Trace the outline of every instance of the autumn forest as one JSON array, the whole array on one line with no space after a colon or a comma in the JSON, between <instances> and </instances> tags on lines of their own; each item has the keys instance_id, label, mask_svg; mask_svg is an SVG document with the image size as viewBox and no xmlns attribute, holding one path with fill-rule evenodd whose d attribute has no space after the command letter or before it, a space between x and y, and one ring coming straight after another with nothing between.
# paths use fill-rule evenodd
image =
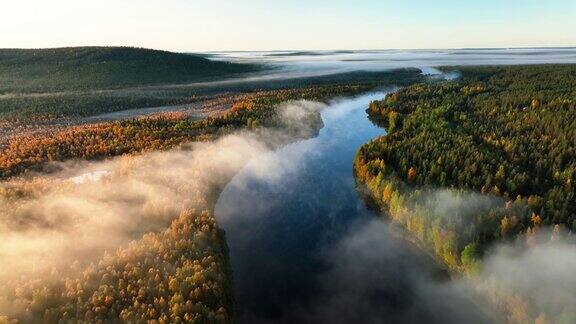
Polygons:
<instances>
[{"instance_id":1,"label":"autumn forest","mask_svg":"<svg viewBox=\"0 0 576 324\"><path fill-rule=\"evenodd\" d=\"M571 323L576 321L574 266L576 258L576 72L571 49L400 51L287 51L179 53L131 47L68 47L41 49L0 49L0 323L380 323L420 323Z\"/></svg>"}]
</instances>

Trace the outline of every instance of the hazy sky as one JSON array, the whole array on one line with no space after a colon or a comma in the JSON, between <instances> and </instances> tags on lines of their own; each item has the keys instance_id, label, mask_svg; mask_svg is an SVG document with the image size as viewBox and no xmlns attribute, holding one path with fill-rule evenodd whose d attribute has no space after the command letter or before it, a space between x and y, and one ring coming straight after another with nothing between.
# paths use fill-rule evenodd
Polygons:
<instances>
[{"instance_id":1,"label":"hazy sky","mask_svg":"<svg viewBox=\"0 0 576 324\"><path fill-rule=\"evenodd\" d=\"M324 49L446 48L481 47L568 46L576 46L576 0L358 0L352 1L330 0L293 0L289 1L271 0L159 0L2 0L0 7L0 47L45 47L91 45L126 45L182 51L225 50Z\"/></svg>"}]
</instances>

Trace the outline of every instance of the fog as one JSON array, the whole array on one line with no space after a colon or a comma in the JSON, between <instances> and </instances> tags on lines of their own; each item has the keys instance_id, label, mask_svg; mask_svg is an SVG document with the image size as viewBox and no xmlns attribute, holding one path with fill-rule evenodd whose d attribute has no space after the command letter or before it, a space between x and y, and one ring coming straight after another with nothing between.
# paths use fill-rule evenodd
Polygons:
<instances>
[{"instance_id":1,"label":"fog","mask_svg":"<svg viewBox=\"0 0 576 324\"><path fill-rule=\"evenodd\" d=\"M498 244L489 251L485 257L480 271L477 278L477 290L484 293L486 297L490 299L494 308L509 311L508 320L517 323L527 322L531 319L523 315L521 310L533 318L537 318L543 323L547 322L558 323L572 323L576 318L576 279L574 275L576 268L576 247L572 233L559 233L551 228L542 228L536 234L528 235L522 235L513 242Z\"/></svg>"},{"instance_id":2,"label":"fog","mask_svg":"<svg viewBox=\"0 0 576 324\"><path fill-rule=\"evenodd\" d=\"M193 144L187 150L177 150L167 153L154 153L134 158L121 158L106 162L89 164L82 167L71 167L63 165L66 169L48 179L32 180L28 185L34 188L30 198L14 201L5 198L0 201L0 232L2 236L0 250L1 276L30 271L41 272L40 267L48 269L54 266L85 258L91 261L98 257L104 250L113 251L119 246L148 232L164 229L182 210L189 208L207 208L204 200L192 198L206 196L212 187L222 183L250 159L265 152L267 148L252 136L232 135L212 143ZM6 188L18 184L3 184Z\"/></svg>"},{"instance_id":3,"label":"fog","mask_svg":"<svg viewBox=\"0 0 576 324\"><path fill-rule=\"evenodd\" d=\"M461 220L465 222L471 217L480 213L485 213L492 209L504 206L505 202L503 198L485 195L474 192L451 189L429 188L421 191L412 208L422 208L434 217L449 218L455 221Z\"/></svg>"},{"instance_id":4,"label":"fog","mask_svg":"<svg viewBox=\"0 0 576 324\"><path fill-rule=\"evenodd\" d=\"M375 50L341 51L314 51L300 52L296 51L226 52L212 52L206 53L211 59L247 63L258 63L275 69L253 77L247 80L271 80L283 78L294 78L318 76L360 71L385 71L402 68L417 68L423 70L423 74L438 74L437 67L446 66L497 65L543 64L560 63L576 63L576 48L517 48L507 49L498 49L411 50ZM448 78L455 78L457 74L449 73Z\"/></svg>"},{"instance_id":5,"label":"fog","mask_svg":"<svg viewBox=\"0 0 576 324\"><path fill-rule=\"evenodd\" d=\"M442 284L432 282L424 283L426 294L436 295L439 288L442 293L457 291L469 298L482 309L489 310L490 320L498 322L526 323L538 319L541 323L551 322L567 323L576 320L576 281L573 275L576 270L576 242L572 233L559 226L550 227L542 226L523 233L510 240L503 239L488 248L483 255L477 270L472 276L457 277ZM507 210L507 204L503 198L474 192L451 189L429 189L421 191L415 200L407 208L426 213L431 217L449 219L455 226L456 231L465 228L458 235L464 239L473 227L474 217L496 210ZM516 206L516 208L527 208L527 206Z\"/></svg>"},{"instance_id":6,"label":"fog","mask_svg":"<svg viewBox=\"0 0 576 324\"><path fill-rule=\"evenodd\" d=\"M214 194L230 180L239 169L249 161L268 155L273 149L297 137L311 137L317 130L309 124L310 116L323 106L316 103L297 102L278 108L285 131L263 129L237 132L212 142L189 143L171 151L150 153L132 157L120 157L101 162L75 161L55 164L51 167L60 170L48 175L37 175L0 183L0 189L4 194L0 196L0 249L0 314L14 314L17 310L8 302L3 303L1 296L7 291L26 284L28 280L44 280L56 271L61 275L77 276L84 266L99 260L105 252L110 253L147 233L164 230L185 209L211 210L215 199ZM261 160L260 167L253 174L258 177L270 179L277 161Z\"/></svg>"},{"instance_id":7,"label":"fog","mask_svg":"<svg viewBox=\"0 0 576 324\"><path fill-rule=\"evenodd\" d=\"M375 219L354 223L337 244L324 248L322 255L328 266L328 270L318 274L321 287L313 306L294 315L300 322L315 323L349 323L357 321L364 323L380 323L384 322L397 323L490 323L490 317L480 311L466 287L453 284L434 262L431 258L426 256L408 241L404 240L397 228L385 221Z\"/></svg>"}]
</instances>

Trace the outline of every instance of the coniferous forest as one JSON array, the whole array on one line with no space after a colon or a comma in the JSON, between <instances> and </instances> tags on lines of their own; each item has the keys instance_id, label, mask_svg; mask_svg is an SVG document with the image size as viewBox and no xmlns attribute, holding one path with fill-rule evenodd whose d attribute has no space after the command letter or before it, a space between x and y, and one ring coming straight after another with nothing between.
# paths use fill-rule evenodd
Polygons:
<instances>
[{"instance_id":1,"label":"coniferous forest","mask_svg":"<svg viewBox=\"0 0 576 324\"><path fill-rule=\"evenodd\" d=\"M386 128L388 134L360 147L354 166L357 181L368 188L368 194L384 212L411 232L425 248L430 250L451 270L472 275L480 268L483 256L495 243L521 240L528 244L538 239L540 228L551 228L552 232L545 235L551 240L574 240L572 233L576 230L576 206L574 202L576 123L576 68L572 65L547 65L543 66L477 67L459 67L461 76L457 81L414 85L400 90L370 104L367 112L372 121ZM501 300L495 299L514 322L533 321L539 317L557 322L575 318L574 309L556 308L557 313L543 314L534 311L537 307L532 296L516 295L512 292ZM436 208L447 195L455 201L475 200L473 210L459 208L457 202L451 210ZM525 307L514 304L517 299L526 300Z\"/></svg>"}]
</instances>

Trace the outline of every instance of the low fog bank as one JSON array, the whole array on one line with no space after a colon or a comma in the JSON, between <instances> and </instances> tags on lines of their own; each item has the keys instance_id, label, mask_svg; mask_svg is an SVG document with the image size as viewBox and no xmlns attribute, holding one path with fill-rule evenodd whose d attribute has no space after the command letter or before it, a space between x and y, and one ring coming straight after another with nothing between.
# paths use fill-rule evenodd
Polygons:
<instances>
[{"instance_id":1,"label":"low fog bank","mask_svg":"<svg viewBox=\"0 0 576 324\"><path fill-rule=\"evenodd\" d=\"M447 50L364 50L342 51L310 51L300 52L296 51L248 52L218 52L208 53L211 59L244 63L256 63L271 67L272 71L249 78L253 80L271 80L279 78L290 78L309 77L360 71L386 71L405 68L417 68L422 70L423 74L438 77L437 67L448 66L500 65L576 63L576 48L519 48L515 49L469 49ZM448 73L443 77L450 80L458 77L457 73Z\"/></svg>"},{"instance_id":2,"label":"low fog bank","mask_svg":"<svg viewBox=\"0 0 576 324\"><path fill-rule=\"evenodd\" d=\"M576 246L573 236L567 233L559 233L557 228L542 228L535 234L529 234L518 237L514 242L502 243L495 246L485 257L478 275L475 279L477 291L481 292L491 301L492 306L505 313L508 321L515 323L524 323L536 320L537 323L572 323L576 321L576 262Z\"/></svg>"},{"instance_id":3,"label":"low fog bank","mask_svg":"<svg viewBox=\"0 0 576 324\"><path fill-rule=\"evenodd\" d=\"M488 320L494 322L527 323L570 323L576 321L576 280L573 275L576 270L576 240L573 233L565 231L561 226L545 227L538 226L514 238L496 242L485 251L477 268L472 274L457 276L452 280L442 283L426 280L422 282L424 301L432 297L432 301L450 297L442 295L458 293L466 297L484 313L484 319L465 307L457 306L458 311L468 323ZM420 189L413 195L414 199L409 205L412 210L454 225L460 237L465 239L476 231L477 216L499 211L506 212L510 206L503 198L474 192L451 189ZM519 205L514 207L518 211L528 206ZM462 323L462 319L449 320L453 323Z\"/></svg>"},{"instance_id":4,"label":"low fog bank","mask_svg":"<svg viewBox=\"0 0 576 324\"><path fill-rule=\"evenodd\" d=\"M432 281L424 282L426 296L436 296L439 291L443 293L456 291L467 297L489 316L490 321L517 323L570 323L576 321L576 280L573 275L576 270L576 240L574 234L557 225L552 227L535 227L515 237L496 242L484 252L476 270L470 275L461 276L442 284ZM454 229L462 239L468 240L480 228L476 228L477 216L499 211L510 214L510 207L519 212L528 207L523 205L510 206L503 198L469 191L450 189L427 188L415 191L408 208L416 212L454 225ZM475 322L475 314L468 315L468 310L462 314L471 317L465 322ZM458 306L459 310L466 309Z\"/></svg>"},{"instance_id":5,"label":"low fog bank","mask_svg":"<svg viewBox=\"0 0 576 324\"><path fill-rule=\"evenodd\" d=\"M105 252L114 253L117 248L150 232L157 232L166 228L184 209L212 209L218 191L249 161L265 156L276 148L297 138L313 136L319 125L309 122L317 118L321 104L301 101L284 104L278 111L283 125L279 130L263 129L236 132L212 142L189 143L171 151L149 153L138 156L125 156L100 162L70 162L54 164L61 171L48 175L39 175L30 179L17 179L0 184L0 265L1 296L7 290L23 287L27 280L43 280L55 273L74 276L87 264L98 261ZM263 161L258 171L258 177L270 177L276 161ZM10 314L13 310L10 305L2 305L0 295L0 313Z\"/></svg>"},{"instance_id":6,"label":"low fog bank","mask_svg":"<svg viewBox=\"0 0 576 324\"><path fill-rule=\"evenodd\" d=\"M62 280L79 276L90 263L98 263L105 253L112 255L120 248L150 232L158 232L165 229L185 210L191 208L199 210L209 209L215 188L223 185L247 161L267 152L268 148L251 134L235 134L212 143L193 144L187 149L161 153L155 153L133 158L121 158L106 162L90 164L84 168L63 171L72 174L107 174L96 178L89 176L33 181L29 198L5 199L0 200L0 277L0 314L17 317L21 310L9 300L3 300L2 296L32 292L26 287L60 285Z\"/></svg>"},{"instance_id":7,"label":"low fog bank","mask_svg":"<svg viewBox=\"0 0 576 324\"><path fill-rule=\"evenodd\" d=\"M322 255L329 265L329 270L321 274L319 278L322 284L320 293L311 308L301 310L294 317L300 321L311 323L380 323L384 321L394 323L490 323L489 317L479 311L465 290L451 283L444 273L436 267L432 259L424 255L408 242L402 239L396 228L392 227L385 221L375 219L356 223L335 246L325 248Z\"/></svg>"}]
</instances>

